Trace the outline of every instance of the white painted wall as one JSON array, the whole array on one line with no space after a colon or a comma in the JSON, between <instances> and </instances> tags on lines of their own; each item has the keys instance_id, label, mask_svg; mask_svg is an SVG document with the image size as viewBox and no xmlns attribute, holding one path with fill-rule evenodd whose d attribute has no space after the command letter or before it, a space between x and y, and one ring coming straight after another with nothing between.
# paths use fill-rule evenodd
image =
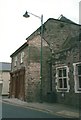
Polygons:
<instances>
[{"instance_id":1,"label":"white painted wall","mask_svg":"<svg viewBox=\"0 0 81 120\"><path fill-rule=\"evenodd\" d=\"M8 95L9 93L9 87L10 77L10 73L8 72L0 72L0 84L2 84L2 95Z\"/></svg>"}]
</instances>

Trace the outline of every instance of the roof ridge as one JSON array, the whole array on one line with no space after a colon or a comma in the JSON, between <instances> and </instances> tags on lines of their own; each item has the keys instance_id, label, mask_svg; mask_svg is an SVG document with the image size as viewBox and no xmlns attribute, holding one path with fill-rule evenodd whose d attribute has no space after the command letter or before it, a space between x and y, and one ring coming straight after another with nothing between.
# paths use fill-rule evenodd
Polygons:
<instances>
[{"instance_id":1,"label":"roof ridge","mask_svg":"<svg viewBox=\"0 0 81 120\"><path fill-rule=\"evenodd\" d=\"M77 24L71 20L67 18L66 18L62 13L58 19L59 20L60 20L64 22L72 23Z\"/></svg>"}]
</instances>

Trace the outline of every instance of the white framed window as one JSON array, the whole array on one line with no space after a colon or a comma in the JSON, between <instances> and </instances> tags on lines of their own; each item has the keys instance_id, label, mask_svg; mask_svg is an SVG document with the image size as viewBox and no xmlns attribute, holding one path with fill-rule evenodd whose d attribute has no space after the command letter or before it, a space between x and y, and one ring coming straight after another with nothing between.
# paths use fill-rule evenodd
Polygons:
<instances>
[{"instance_id":1,"label":"white framed window","mask_svg":"<svg viewBox=\"0 0 81 120\"><path fill-rule=\"evenodd\" d=\"M14 66L17 66L17 55L14 59Z\"/></svg>"},{"instance_id":2,"label":"white framed window","mask_svg":"<svg viewBox=\"0 0 81 120\"><path fill-rule=\"evenodd\" d=\"M68 75L69 69L67 66L63 66L61 67L57 67L56 70L56 81L57 85L56 86L57 92L63 92L61 91L65 92L69 92L69 79Z\"/></svg>"},{"instance_id":3,"label":"white framed window","mask_svg":"<svg viewBox=\"0 0 81 120\"><path fill-rule=\"evenodd\" d=\"M74 69L74 80L75 86L74 84L75 93L81 93L81 62L77 62L79 63L73 63Z\"/></svg>"},{"instance_id":4,"label":"white framed window","mask_svg":"<svg viewBox=\"0 0 81 120\"><path fill-rule=\"evenodd\" d=\"M21 56L20 63L23 63L24 57L24 52L21 52Z\"/></svg>"}]
</instances>

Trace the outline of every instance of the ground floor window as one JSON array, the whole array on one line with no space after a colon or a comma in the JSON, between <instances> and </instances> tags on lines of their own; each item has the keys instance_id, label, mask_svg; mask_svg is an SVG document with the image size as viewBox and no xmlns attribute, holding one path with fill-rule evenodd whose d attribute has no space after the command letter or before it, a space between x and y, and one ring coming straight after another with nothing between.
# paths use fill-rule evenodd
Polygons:
<instances>
[{"instance_id":1,"label":"ground floor window","mask_svg":"<svg viewBox=\"0 0 81 120\"><path fill-rule=\"evenodd\" d=\"M57 67L56 70L56 84L57 82L56 88L58 92L65 91L65 92L69 92L69 88L68 81L69 80L68 75L68 67L67 66L63 66L61 67Z\"/></svg>"},{"instance_id":2,"label":"ground floor window","mask_svg":"<svg viewBox=\"0 0 81 120\"><path fill-rule=\"evenodd\" d=\"M75 87L74 85L75 93L81 93L81 62L78 63L75 63L73 64L74 68L74 79Z\"/></svg>"}]
</instances>

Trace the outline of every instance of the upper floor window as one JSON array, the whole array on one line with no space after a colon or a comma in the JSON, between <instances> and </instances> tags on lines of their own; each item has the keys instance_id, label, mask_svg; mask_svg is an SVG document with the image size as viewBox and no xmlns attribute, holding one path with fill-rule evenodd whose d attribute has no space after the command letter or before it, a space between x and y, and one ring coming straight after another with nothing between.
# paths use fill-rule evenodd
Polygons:
<instances>
[{"instance_id":1,"label":"upper floor window","mask_svg":"<svg viewBox=\"0 0 81 120\"><path fill-rule=\"evenodd\" d=\"M60 91L58 92L63 91L69 92L69 88L68 79L69 81L68 74L68 70L69 70L67 66L62 66L64 67L57 67L56 70L56 80L57 86L56 87L57 91Z\"/></svg>"},{"instance_id":2,"label":"upper floor window","mask_svg":"<svg viewBox=\"0 0 81 120\"><path fill-rule=\"evenodd\" d=\"M21 52L21 59L20 63L23 63L24 57L24 52Z\"/></svg>"},{"instance_id":3,"label":"upper floor window","mask_svg":"<svg viewBox=\"0 0 81 120\"><path fill-rule=\"evenodd\" d=\"M74 86L75 90L75 93L81 93L81 62L77 63L75 63L73 64L74 68L74 76L75 88Z\"/></svg>"},{"instance_id":4,"label":"upper floor window","mask_svg":"<svg viewBox=\"0 0 81 120\"><path fill-rule=\"evenodd\" d=\"M17 55L14 59L14 66L17 66Z\"/></svg>"}]
</instances>

